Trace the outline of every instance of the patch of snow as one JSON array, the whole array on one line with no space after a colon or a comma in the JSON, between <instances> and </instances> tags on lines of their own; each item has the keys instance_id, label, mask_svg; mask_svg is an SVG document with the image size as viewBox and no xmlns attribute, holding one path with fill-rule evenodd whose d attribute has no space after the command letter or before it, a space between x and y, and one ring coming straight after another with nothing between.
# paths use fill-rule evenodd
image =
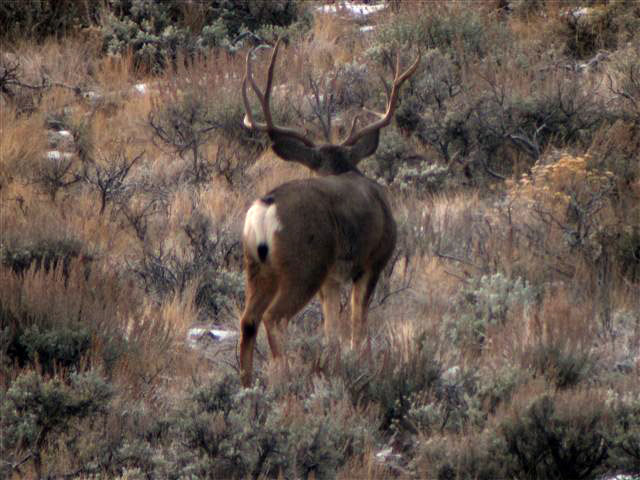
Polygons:
<instances>
[{"instance_id":1,"label":"patch of snow","mask_svg":"<svg viewBox=\"0 0 640 480\"><path fill-rule=\"evenodd\" d=\"M233 331L210 328L195 327L188 330L187 336L187 340L192 347L196 346L198 342L207 339L219 342L234 338L237 336L237 332Z\"/></svg>"},{"instance_id":2,"label":"patch of snow","mask_svg":"<svg viewBox=\"0 0 640 480\"><path fill-rule=\"evenodd\" d=\"M338 7L335 5L323 5L317 7L316 10L322 13L335 13L338 11Z\"/></svg>"},{"instance_id":3,"label":"patch of snow","mask_svg":"<svg viewBox=\"0 0 640 480\"><path fill-rule=\"evenodd\" d=\"M55 150L67 150L73 146L74 139L72 133L67 130L62 130L58 131L54 130L49 130L47 134L49 145L49 147Z\"/></svg>"},{"instance_id":4,"label":"patch of snow","mask_svg":"<svg viewBox=\"0 0 640 480\"><path fill-rule=\"evenodd\" d=\"M134 85L133 89L138 93L142 95L145 95L148 91L148 86L144 83L139 83L135 85Z\"/></svg>"},{"instance_id":5,"label":"patch of snow","mask_svg":"<svg viewBox=\"0 0 640 480\"><path fill-rule=\"evenodd\" d=\"M360 33L361 32L366 32L373 31L375 27L371 25L366 25L359 28Z\"/></svg>"},{"instance_id":6,"label":"patch of snow","mask_svg":"<svg viewBox=\"0 0 640 480\"><path fill-rule=\"evenodd\" d=\"M602 479L600 480L640 480L640 475L634 475L621 474L617 475L608 477L602 477Z\"/></svg>"},{"instance_id":7,"label":"patch of snow","mask_svg":"<svg viewBox=\"0 0 640 480\"><path fill-rule=\"evenodd\" d=\"M222 340L233 338L237 336L237 332L231 331L221 330L215 329L211 329L210 328L209 333L219 339Z\"/></svg>"},{"instance_id":8,"label":"patch of snow","mask_svg":"<svg viewBox=\"0 0 640 480\"><path fill-rule=\"evenodd\" d=\"M316 8L323 13L336 13L344 11L355 16L366 16L379 11L385 8L385 4L382 3L373 5L353 2L351 1L345 1L331 5L323 5Z\"/></svg>"},{"instance_id":9,"label":"patch of snow","mask_svg":"<svg viewBox=\"0 0 640 480\"><path fill-rule=\"evenodd\" d=\"M92 100L98 100L102 98L102 95L94 91L88 91L83 94L83 95L85 99Z\"/></svg>"},{"instance_id":10,"label":"patch of snow","mask_svg":"<svg viewBox=\"0 0 640 480\"><path fill-rule=\"evenodd\" d=\"M51 150L46 152L46 156L47 160L52 160L52 161L64 159L67 160L71 158L72 158L73 154L69 152L61 152L57 150Z\"/></svg>"},{"instance_id":11,"label":"patch of snow","mask_svg":"<svg viewBox=\"0 0 640 480\"><path fill-rule=\"evenodd\" d=\"M459 366L453 366L447 370L442 374L442 378L444 382L450 385L454 385L460 380L461 374L461 370Z\"/></svg>"},{"instance_id":12,"label":"patch of snow","mask_svg":"<svg viewBox=\"0 0 640 480\"><path fill-rule=\"evenodd\" d=\"M593 9L589 7L583 7L575 9L571 13L571 14L574 18L578 18L578 17L590 15L592 13Z\"/></svg>"},{"instance_id":13,"label":"patch of snow","mask_svg":"<svg viewBox=\"0 0 640 480\"><path fill-rule=\"evenodd\" d=\"M401 457L400 455L396 454L393 453L393 449L390 447L385 449L384 449L375 454L376 459L381 462L384 462L391 458L396 459Z\"/></svg>"},{"instance_id":14,"label":"patch of snow","mask_svg":"<svg viewBox=\"0 0 640 480\"><path fill-rule=\"evenodd\" d=\"M405 468L401 466L403 462L402 456L400 454L394 453L392 448L388 447L376 453L374 457L377 462L383 464L388 468L396 472L402 476L407 476L409 472Z\"/></svg>"}]
</instances>

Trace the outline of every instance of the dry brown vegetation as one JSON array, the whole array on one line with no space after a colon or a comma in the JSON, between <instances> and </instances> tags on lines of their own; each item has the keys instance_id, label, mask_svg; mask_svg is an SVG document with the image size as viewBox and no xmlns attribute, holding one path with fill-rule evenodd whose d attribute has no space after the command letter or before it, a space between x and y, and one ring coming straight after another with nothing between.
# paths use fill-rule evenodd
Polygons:
<instances>
[{"instance_id":1,"label":"dry brown vegetation","mask_svg":"<svg viewBox=\"0 0 640 480\"><path fill-rule=\"evenodd\" d=\"M235 345L222 343L194 349L185 341L188 328L204 324L235 331L243 297L240 233L245 211L252 199L285 181L310 175L303 167L276 160L265 139L242 128L241 77L248 43L235 52L218 43L191 56L179 50L160 72L146 65L137 51L107 55L98 26L60 37L3 39L0 63L0 459L0 471L5 478L498 478L598 478L619 473L640 474L640 37L640 7L634 1L544 2L389 2L386 9L366 19L376 29L362 32L363 19L317 12L314 4L297 5L310 24L260 30L268 41L282 34L290 43L283 52L274 102L278 123L300 126L323 138L327 111L337 136L362 104L375 110L385 99L383 79L399 53L406 62L421 50L421 68L402 90L396 123L383 133L378 151L364 166L365 173L388 185L400 234L397 251L373 299L369 321L369 345L363 353L325 347L319 306L314 302L294 319L288 329L289 377L271 371L266 340L259 334L255 387L240 389ZM181 10L183 24L200 28L206 16L196 7Z\"/></svg>"}]
</instances>

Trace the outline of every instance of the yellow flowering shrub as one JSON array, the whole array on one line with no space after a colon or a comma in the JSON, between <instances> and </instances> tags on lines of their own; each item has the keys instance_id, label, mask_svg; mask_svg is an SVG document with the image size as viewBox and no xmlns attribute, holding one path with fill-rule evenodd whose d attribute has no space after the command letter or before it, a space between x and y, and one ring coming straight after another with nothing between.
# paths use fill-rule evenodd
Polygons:
<instances>
[{"instance_id":1,"label":"yellow flowering shrub","mask_svg":"<svg viewBox=\"0 0 640 480\"><path fill-rule=\"evenodd\" d=\"M535 231L537 235L528 235L544 241L547 247L552 239L556 252L559 246L582 249L591 254L600 249L602 238L615 223L611 202L611 196L614 190L614 175L607 171L603 172L589 169L589 155L577 156L564 153L558 157L551 159L547 157L533 167L530 174L525 174L518 180L510 180L507 184L507 200L517 218L518 223L525 224L530 233Z\"/></svg>"}]
</instances>

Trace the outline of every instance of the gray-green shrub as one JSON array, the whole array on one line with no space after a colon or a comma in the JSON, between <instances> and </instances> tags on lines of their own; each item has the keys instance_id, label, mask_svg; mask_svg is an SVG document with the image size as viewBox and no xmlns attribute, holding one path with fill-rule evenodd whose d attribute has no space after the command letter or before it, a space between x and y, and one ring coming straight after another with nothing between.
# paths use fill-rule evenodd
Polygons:
<instances>
[{"instance_id":1,"label":"gray-green shrub","mask_svg":"<svg viewBox=\"0 0 640 480\"><path fill-rule=\"evenodd\" d=\"M3 459L8 460L13 464L17 464L26 456L31 458L38 478L42 478L43 470L42 459L45 449L54 438L63 436L73 429L81 426L80 422L85 419L95 419L106 412L113 393L109 385L101 378L94 373L72 374L66 380L56 377L46 380L34 371L24 373L17 377L6 391L1 391L0 421L3 433L0 437L0 447ZM70 448L75 446L72 441Z\"/></svg>"}]
</instances>

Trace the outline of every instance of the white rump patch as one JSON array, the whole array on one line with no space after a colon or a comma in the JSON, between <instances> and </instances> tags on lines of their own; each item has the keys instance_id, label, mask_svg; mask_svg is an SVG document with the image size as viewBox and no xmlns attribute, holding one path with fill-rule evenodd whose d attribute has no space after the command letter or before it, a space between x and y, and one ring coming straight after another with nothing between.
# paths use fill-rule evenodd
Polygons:
<instances>
[{"instance_id":1,"label":"white rump patch","mask_svg":"<svg viewBox=\"0 0 640 480\"><path fill-rule=\"evenodd\" d=\"M274 233L281 229L281 224L277 216L276 203L267 205L258 198L251 206L246 215L243 232L243 238L247 249L253 255L255 259L259 261L257 249L259 245L264 244L268 247L267 259L272 249Z\"/></svg>"}]
</instances>

